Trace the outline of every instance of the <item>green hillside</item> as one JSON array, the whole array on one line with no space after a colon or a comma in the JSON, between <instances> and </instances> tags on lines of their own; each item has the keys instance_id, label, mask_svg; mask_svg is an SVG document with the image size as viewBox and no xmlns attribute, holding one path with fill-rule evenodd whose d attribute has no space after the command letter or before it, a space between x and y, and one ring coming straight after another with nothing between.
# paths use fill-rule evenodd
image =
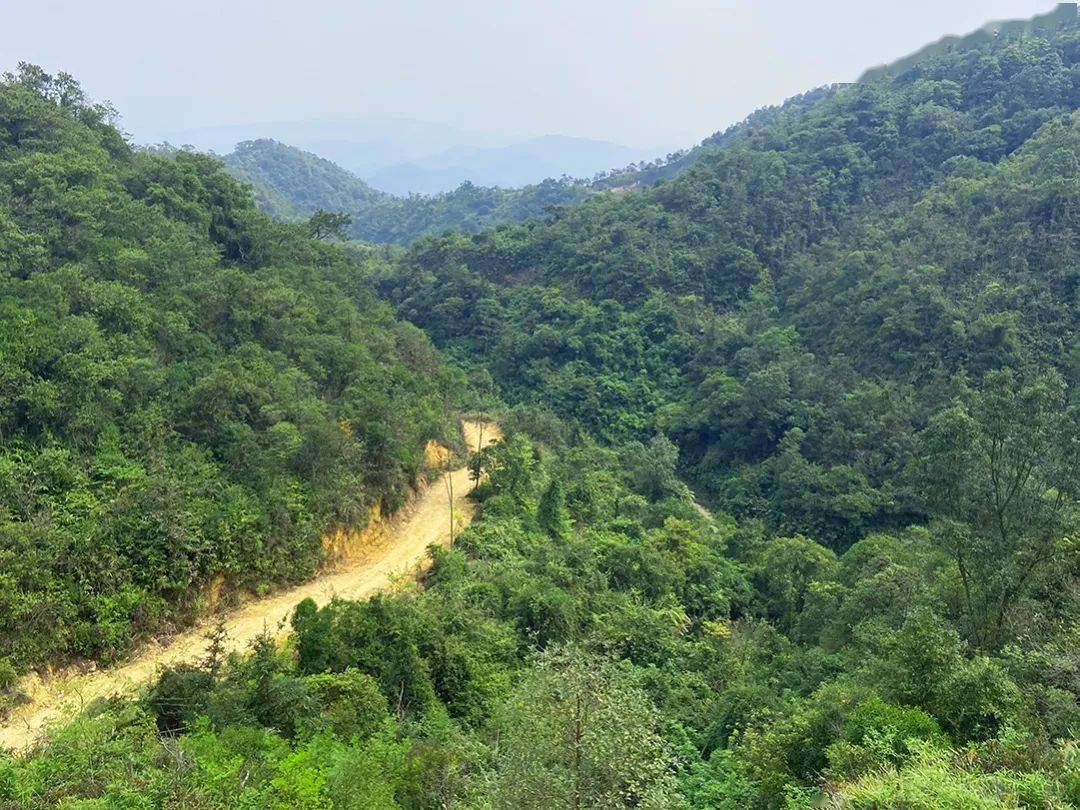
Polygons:
<instances>
[{"instance_id":1,"label":"green hillside","mask_svg":"<svg viewBox=\"0 0 1080 810\"><path fill-rule=\"evenodd\" d=\"M947 54L956 54L985 47L998 37L1008 39L1023 35L1052 36L1056 30L1075 23L1078 5L1074 2L1057 3L1053 10L1030 19L1018 19L994 21L973 32L963 36L947 36L896 62L868 71L861 77L864 81L880 78L886 74L897 74L916 67L922 62Z\"/></svg>"},{"instance_id":2,"label":"green hillside","mask_svg":"<svg viewBox=\"0 0 1080 810\"><path fill-rule=\"evenodd\" d=\"M723 149L709 152L680 177L640 193L600 196L545 221L420 242L381 284L403 316L424 327L441 345L481 358L510 402L540 403L608 440L646 438L660 430L681 446L683 470L714 503L780 531L803 531L840 549L868 530L901 525L928 514L902 475L916 454L915 438L936 412L975 388L987 373L1008 367L1019 377L1073 381L1077 372L1077 284L1074 203L1078 100L1076 26L1068 26L1048 39L1002 39L958 59L944 56L898 76L833 90L811 104L778 111Z\"/></svg>"},{"instance_id":3,"label":"green hillside","mask_svg":"<svg viewBox=\"0 0 1080 810\"><path fill-rule=\"evenodd\" d=\"M533 414L537 431L556 418L567 421L562 435L593 435L615 444L644 442L646 464L660 470L673 462L707 504L736 521L726 552L748 577L752 603L724 611L726 652L771 660L752 676L718 674L703 687L707 706L683 715L686 681L710 670L673 654L630 653L640 672L663 671L652 698L716 770L701 782L692 767L680 771L691 806L911 806L1064 806L1075 800L1076 694L1076 647L1080 458L1078 230L1080 223L1080 35L1074 17L1039 35L1004 34L973 49L935 53L918 64L775 111L671 180L633 194L596 197L547 221L419 242L380 288L456 358L480 358L473 376L490 375L502 396ZM607 571L660 613L674 591L636 580L630 571L657 571L659 562L640 560L634 568ZM925 712L851 732L866 689L898 711ZM569 624L602 647L621 631L582 617ZM692 620L688 636L648 634L709 647L708 619ZM921 724L927 740L938 731L949 741L889 748ZM1059 777L1017 775L1036 761L1060 763ZM753 637L763 617L784 641ZM1028 800L1012 778L1041 784ZM571 600L585 618L597 616L593 603ZM888 754L868 753L886 737ZM698 618L683 596L674 602ZM921 659L943 654L952 665Z\"/></svg>"},{"instance_id":4,"label":"green hillside","mask_svg":"<svg viewBox=\"0 0 1080 810\"><path fill-rule=\"evenodd\" d=\"M618 192L675 178L706 154L725 148L782 114L788 114L831 92L833 88L821 88L788 100L783 106L760 109L743 121L713 135L691 149L587 179L549 179L534 185L510 189L478 186L467 182L449 193L400 197L377 190L350 172L312 153L267 138L243 142L222 158L231 174L250 187L259 208L276 220L299 221L321 210L347 214L352 220L346 231L350 238L366 242L408 245L422 237L452 232L473 234L492 227L548 216L553 207L578 203L604 190Z\"/></svg>"},{"instance_id":5,"label":"green hillside","mask_svg":"<svg viewBox=\"0 0 1080 810\"><path fill-rule=\"evenodd\" d=\"M211 212L177 229L218 250L202 271L275 279L325 276L326 293L307 310L315 324L338 307L369 306L389 333L411 336L393 386L362 385L349 403L380 402L375 418L355 423L328 382L320 402L351 424L407 425L375 446L398 451L396 472L406 475L419 440L442 431L444 405L497 413L505 438L473 458L480 516L434 559L422 582L363 601L301 602L282 645L268 632L245 656L167 668L137 697L97 702L20 758L0 756L0 807L384 808L1042 808L1080 807L1080 183L1080 24L1061 12L1051 24L1019 25L873 73L859 84L826 88L753 116L656 182L562 207L547 217L470 233L437 234L356 267L336 251L258 216L208 159L135 156L83 106L64 113L63 85L4 90L33 112L0 129L20 139L54 117L117 152L77 161L66 179L106 166L181 167L199 177L152 198L201 201L173 209ZM68 238L88 199L82 191L16 225L1 256L21 255L10 285L57 284L31 301L53 318L73 266L99 267L95 252ZM288 475L269 452L228 455L212 419L192 439L214 459L253 459L271 484ZM362 279L433 340L449 367L363 293ZM92 520L81 489L66 478L53 485L57 504ZM36 241L53 232L67 259L38 270ZM224 331L194 343L205 351L238 351ZM164 252L143 269L192 266L186 255ZM201 274L179 273L168 293L200 285ZM4 176L16 195L36 161ZM118 257L96 272L133 273ZM39 476L10 502L35 498ZM47 381L67 366L57 361L38 372ZM65 428L75 449L85 419ZM40 582L66 582L60 566Z\"/></svg>"},{"instance_id":6,"label":"green hillside","mask_svg":"<svg viewBox=\"0 0 1080 810\"><path fill-rule=\"evenodd\" d=\"M0 83L0 660L19 668L80 658L117 659L138 636L191 620L203 607L199 594L212 579L223 577L228 590L257 589L310 576L321 561L320 532L333 524L362 522L372 502L395 502L421 468L424 443L445 431L442 390L448 379L437 354L416 328L396 321L363 283L364 271L339 248L313 242L299 227L274 223L256 211L244 190L210 157L181 153L170 159L134 151L108 122L108 111L87 103L72 79L27 67Z\"/></svg>"},{"instance_id":7,"label":"green hillside","mask_svg":"<svg viewBox=\"0 0 1080 810\"><path fill-rule=\"evenodd\" d=\"M422 236L451 231L473 233L494 225L516 222L543 215L549 207L580 201L587 196L587 190L582 184L553 180L517 189L485 188L466 183L454 191L436 195L396 197L374 189L355 176L332 163L309 153L271 140L241 142L233 152L224 157L225 164L236 177L250 185L260 208L276 219L293 220L309 216L320 209L348 214L353 221L346 231L351 238L365 242L407 244Z\"/></svg>"}]
</instances>

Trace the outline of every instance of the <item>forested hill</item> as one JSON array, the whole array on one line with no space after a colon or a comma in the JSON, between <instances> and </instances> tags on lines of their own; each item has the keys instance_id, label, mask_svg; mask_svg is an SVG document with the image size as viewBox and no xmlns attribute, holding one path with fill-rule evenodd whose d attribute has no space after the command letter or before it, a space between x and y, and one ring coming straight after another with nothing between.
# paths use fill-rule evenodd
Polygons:
<instances>
[{"instance_id":1,"label":"forested hill","mask_svg":"<svg viewBox=\"0 0 1080 810\"><path fill-rule=\"evenodd\" d=\"M754 111L744 119L712 134L695 146L652 161L633 164L620 171L613 171L593 180L590 187L596 191L607 190L622 190L652 185L675 178L707 154L736 144L759 128L767 126L779 117L789 117L823 99L842 85L831 85L816 88L787 99L783 104L764 107Z\"/></svg>"},{"instance_id":2,"label":"forested hill","mask_svg":"<svg viewBox=\"0 0 1080 810\"><path fill-rule=\"evenodd\" d=\"M121 657L137 636L190 620L206 607L201 593L215 579L227 593L305 579L321 563L321 532L335 524L362 525L374 502L394 503L421 468L426 441L444 434L448 377L436 352L417 328L397 322L362 282L364 271L338 247L315 242L300 226L275 223L256 210L247 193L212 157L184 153L163 157L133 150L108 122L108 111L87 102L73 80L26 66L0 81L0 671L90 657Z\"/></svg>"},{"instance_id":3,"label":"forested hill","mask_svg":"<svg viewBox=\"0 0 1080 810\"><path fill-rule=\"evenodd\" d=\"M298 222L321 210L349 215L351 221L344 232L353 240L407 245L419 238L449 232L473 234L492 227L548 216L554 207L579 203L598 193L648 186L676 177L708 153L726 148L779 116L791 115L836 89L826 86L798 96L781 105L760 109L744 120L712 135L694 148L589 178L558 178L519 188L494 188L465 183L453 191L432 195L394 196L374 188L352 173L319 156L268 138L243 142L222 158L229 171L252 189L258 207L277 220Z\"/></svg>"},{"instance_id":4,"label":"forested hill","mask_svg":"<svg viewBox=\"0 0 1080 810\"><path fill-rule=\"evenodd\" d=\"M370 242L406 244L421 236L452 231L474 233L491 226L541 216L551 206L580 201L587 196L587 188L579 182L551 180L517 189L488 188L466 183L454 191L430 196L416 195L398 197L376 190L351 173L328 161L296 148L269 139L239 143L235 150L223 158L230 172L252 187L259 207L277 219L292 220L307 217L319 210L345 213L352 218L346 232L352 239Z\"/></svg>"},{"instance_id":5,"label":"forested hill","mask_svg":"<svg viewBox=\"0 0 1080 810\"><path fill-rule=\"evenodd\" d=\"M269 139L242 142L221 159L235 177L250 187L259 208L277 220L298 222L321 210L349 215L351 221L345 232L352 240L407 245L422 237L452 232L472 234L488 228L548 216L554 207L578 203L598 193L647 186L675 177L708 153L725 148L781 114L789 114L828 94L834 88L820 88L788 100L783 105L760 109L743 121L713 135L694 148L648 162L642 162L592 178L554 178L519 188L485 187L466 182L453 191L432 195L395 196L375 189L354 174L315 154ZM162 151L173 153L171 146Z\"/></svg>"},{"instance_id":6,"label":"forested hill","mask_svg":"<svg viewBox=\"0 0 1080 810\"><path fill-rule=\"evenodd\" d=\"M844 85L834 85L810 90L779 105L760 109L739 122L708 137L690 149L591 178L550 179L538 184L514 189L488 188L466 183L454 191L440 194L397 197L373 188L352 173L311 153L268 139L243 142L223 158L232 173L253 187L259 207L277 219L298 220L321 210L345 213L353 219L347 233L356 240L407 245L419 237L451 231L469 234L503 224L512 224L547 214L551 207L580 202L598 192L648 186L675 178L706 156L757 136L753 134L781 119L790 120L824 100ZM872 82L915 69L934 59L960 59L965 52L976 52L1000 37L1007 40L1023 35L1051 35L1075 23L1076 4L1062 3L1052 12L1033 19L991 23L965 37L948 37L894 63L867 71L859 82Z\"/></svg>"},{"instance_id":7,"label":"forested hill","mask_svg":"<svg viewBox=\"0 0 1080 810\"><path fill-rule=\"evenodd\" d=\"M912 64L765 111L658 185L591 197L545 218L468 234L425 236L403 252L372 252L365 268L257 214L208 158L135 156L66 85L30 75L3 88L4 292L4 390L21 392L3 408L3 518L0 619L22 662L46 649L110 650L99 631L143 620L131 603L162 608L171 583L218 547L276 560L314 505L343 503L320 471L407 474L419 439L437 433L454 381L421 338L364 296L363 273L467 375L469 409L497 409L504 439L474 457L480 518L439 550L421 584L361 602L300 603L283 647L269 631L243 659L217 656L166 670L136 698L96 703L21 759L0 757L0 803L14 807L583 808L1063 809L1080 806L1080 145L1080 27L1066 17L1050 28L1013 27L964 49L935 48ZM157 575L118 591L98 572L108 567ZM68 601L78 634L48 614ZM391 385L371 384L370 368L391 367Z\"/></svg>"},{"instance_id":8,"label":"forested hill","mask_svg":"<svg viewBox=\"0 0 1080 810\"><path fill-rule=\"evenodd\" d=\"M974 50L984 46L997 37L1012 38L1021 35L1052 36L1054 31L1075 23L1078 5L1074 2L1058 3L1054 9L1044 14L1028 19L999 20L988 23L979 29L964 36L947 36L893 63L867 71L861 79L866 80L880 78L885 74L897 74L915 67L921 62L946 53L956 54L968 50Z\"/></svg>"},{"instance_id":9,"label":"forested hill","mask_svg":"<svg viewBox=\"0 0 1080 810\"><path fill-rule=\"evenodd\" d=\"M269 139L240 142L232 152L222 158L232 175L253 187L258 207L277 220L304 219L319 210L338 212L354 212L367 211L390 200L390 195L373 188L351 173L320 157ZM359 222L357 227L370 227Z\"/></svg>"},{"instance_id":10,"label":"forested hill","mask_svg":"<svg viewBox=\"0 0 1080 810\"><path fill-rule=\"evenodd\" d=\"M682 447L683 469L716 504L784 532L801 531L840 549L867 531L924 519L930 509L905 476L918 456L918 435L939 415L1003 373L1017 386L1048 385L1058 400L1077 374L1077 104L1080 94L1078 29L1069 23L1046 37L1002 37L974 50L941 54L897 75L834 90L805 105L779 111L724 149L706 154L680 177L639 193L598 196L541 222L419 242L382 289L443 345L473 349L512 401L542 403L611 441L666 432Z\"/></svg>"}]
</instances>

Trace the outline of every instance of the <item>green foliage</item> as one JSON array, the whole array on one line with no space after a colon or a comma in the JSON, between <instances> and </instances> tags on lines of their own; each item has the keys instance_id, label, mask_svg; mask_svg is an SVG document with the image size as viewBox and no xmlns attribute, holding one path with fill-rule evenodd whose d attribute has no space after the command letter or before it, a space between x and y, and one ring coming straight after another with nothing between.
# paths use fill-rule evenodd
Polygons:
<instances>
[{"instance_id":1,"label":"green foliage","mask_svg":"<svg viewBox=\"0 0 1080 810\"><path fill-rule=\"evenodd\" d=\"M766 601L765 612L783 629L790 630L796 619L805 611L810 590L814 584L827 582L834 578L837 565L835 554L806 537L797 536L790 538L779 538L769 541L762 551L755 574L760 583L758 589Z\"/></svg>"},{"instance_id":2,"label":"green foliage","mask_svg":"<svg viewBox=\"0 0 1080 810\"><path fill-rule=\"evenodd\" d=\"M88 104L70 77L25 66L0 84L0 650L20 669L78 657L120 658L138 636L193 619L205 606L202 594L215 579L224 579L227 591L261 588L309 577L321 562L320 533L336 524L361 525L374 501L395 501L421 468L425 442L444 433L450 377L423 335L394 319L358 278L364 271L339 248L316 243L298 226L276 225L257 212L242 188L211 158L186 153L164 156L136 152L107 121L107 110Z\"/></svg>"},{"instance_id":3,"label":"green foliage","mask_svg":"<svg viewBox=\"0 0 1080 810\"><path fill-rule=\"evenodd\" d=\"M209 691L215 684L210 672L197 667L179 666L163 671L146 697L146 708L155 716L158 728L164 732L181 732L194 728L199 717L205 714L209 705Z\"/></svg>"},{"instance_id":4,"label":"green foliage","mask_svg":"<svg viewBox=\"0 0 1080 810\"><path fill-rule=\"evenodd\" d=\"M1080 483L1075 472L1080 468L1080 416L1075 407L1066 407L1064 381L1056 374L1042 375L1026 385L1011 369L988 373L981 389L934 416L926 433L925 455L920 460L924 471L926 493L946 521L936 530L946 551L953 556L964 587L965 607L972 634L984 645L1000 645L1004 640L1012 607L1027 595L1040 578L1059 576L1054 563L1070 550L1068 537Z\"/></svg>"},{"instance_id":5,"label":"green foliage","mask_svg":"<svg viewBox=\"0 0 1080 810\"><path fill-rule=\"evenodd\" d=\"M906 761L918 747L918 741L946 744L948 740L933 717L921 709L902 707L887 703L874 695L861 703L845 718L843 738L827 747L828 772L832 779L856 777L872 769L885 767Z\"/></svg>"},{"instance_id":6,"label":"green foliage","mask_svg":"<svg viewBox=\"0 0 1080 810\"><path fill-rule=\"evenodd\" d=\"M316 239L333 239L342 240L346 239L345 230L351 223L351 217L346 214L318 210L308 220L307 227L309 235Z\"/></svg>"},{"instance_id":7,"label":"green foliage","mask_svg":"<svg viewBox=\"0 0 1080 810\"><path fill-rule=\"evenodd\" d=\"M546 653L508 701L497 723L501 733L494 800L496 808L594 807L628 807L659 808L676 806L675 784L670 772L671 760L659 731L660 718L644 693L608 662L597 660L575 647Z\"/></svg>"},{"instance_id":8,"label":"green foliage","mask_svg":"<svg viewBox=\"0 0 1080 810\"><path fill-rule=\"evenodd\" d=\"M296 609L285 648L263 637L246 656L164 672L141 702L100 702L23 759L0 761L0 804L141 807L1069 807L1080 803L1076 399L1077 351L1078 27L1057 17L1053 26L1018 27L764 112L671 166L672 179L641 191L600 195L542 221L420 240L403 254L350 262L339 249L258 217L242 192L209 159L132 154L96 112L71 100L72 85L31 72L4 86L0 151L1 324L0 621L18 664L57 649L119 654L133 631L178 615L177 599L214 572L265 584L317 562L317 531L405 484L461 379L475 384L463 401L479 412L508 401L502 439L476 456L478 519L440 551L422 588ZM464 369L451 376L418 333L394 323L362 287L364 273ZM684 480L715 510L700 508Z\"/></svg>"},{"instance_id":9,"label":"green foliage","mask_svg":"<svg viewBox=\"0 0 1080 810\"><path fill-rule=\"evenodd\" d=\"M935 431L925 428L1008 369L1026 387L1046 386L1060 422L1069 413L1061 403L1076 378L1077 313L1074 226L1080 147L1076 122L1077 27L1055 17L1056 23L981 41L961 54L942 50L902 71L807 95L717 137L677 177L633 193L603 194L539 220L473 235L448 235L417 241L379 285L402 313L455 355L480 357L509 403L546 407L605 441L644 441L661 431L680 447L681 471L709 501L741 518L761 519L777 535L802 534L841 551L862 536L944 516L939 492L913 473L933 447ZM994 607L989 620L972 616L970 633L993 633ZM1047 467L1029 481L1060 486ZM972 594L972 600L1001 603L1002 594ZM1076 494L1064 489L1066 513Z\"/></svg>"},{"instance_id":10,"label":"green foliage","mask_svg":"<svg viewBox=\"0 0 1080 810\"><path fill-rule=\"evenodd\" d=\"M564 487L560 478L556 477L551 480L540 499L537 509L537 522L541 530L556 539L566 539L572 528L566 505Z\"/></svg>"},{"instance_id":11,"label":"green foliage","mask_svg":"<svg viewBox=\"0 0 1080 810\"><path fill-rule=\"evenodd\" d=\"M0 693L7 692L15 687L17 680L17 672L13 664L8 659L4 658L0 660Z\"/></svg>"},{"instance_id":12,"label":"green foliage","mask_svg":"<svg viewBox=\"0 0 1080 810\"><path fill-rule=\"evenodd\" d=\"M347 739L357 736L368 737L385 725L388 714L386 701L379 689L378 683L370 676L357 670L346 670L339 674L323 673L308 676L303 683L322 707L321 713L314 713L321 723L325 723L335 736Z\"/></svg>"},{"instance_id":13,"label":"green foliage","mask_svg":"<svg viewBox=\"0 0 1080 810\"><path fill-rule=\"evenodd\" d=\"M244 658L163 672L140 706L112 703L62 731L31 757L2 766L0 785L27 806L54 798L145 795L150 806L267 807L585 806L798 807L814 801L854 802L904 789L930 806L942 796L978 797L993 784L1006 796L1044 797L1047 808L1070 790L1070 744L1047 735L1056 718L1028 699L1043 678L1039 656L1004 660L974 651L950 622L933 611L938 594L956 585L951 568L922 530L900 537L877 535L856 544L841 558L807 538L763 538L754 529L715 521L691 507L686 490L639 495L640 476L622 462L641 448L608 449L586 441L556 454L523 434L509 433L493 452L500 464L530 467L484 480L481 515L436 562L425 588L360 602L300 603L293 614L294 637L282 651L262 638ZM68 740L90 741L110 734L111 754L134 762L131 770L90 771L92 780L63 765ZM546 480L545 511L560 500L569 529L552 535L534 498ZM907 612L895 613L895 593L876 594L883 574L903 588L908 570L924 589L902 590ZM816 612L822 589L828 589L834 613ZM967 760L949 751L967 743Z\"/></svg>"},{"instance_id":14,"label":"green foliage","mask_svg":"<svg viewBox=\"0 0 1080 810\"><path fill-rule=\"evenodd\" d=\"M1061 795L1068 768L1039 752L1075 735L1076 665L1062 650L1075 643L1077 555L1077 294L1075 220L1080 161L1075 78L1080 51L1075 21L1057 22L982 40L959 53L946 49L857 85L828 88L761 114L673 164L666 182L628 194L600 195L539 222L417 241L380 280L380 289L450 353L481 360L522 425L558 449L593 437L619 447L619 475L630 496L596 486L612 473L587 469L580 499L568 480L565 497L575 524L565 546L585 535L609 589L599 607L581 591L581 569L540 583L535 563L510 594L515 626L542 648L580 639L653 674L654 700L692 741L681 785L687 795L710 796L712 778L756 806L807 806L833 798L829 779L868 785L874 774L907 773L929 779L918 751L989 745L1016 726L1027 729L1025 764L1006 766ZM685 480L734 524L716 545L670 531ZM532 510L536 489L509 499L502 481L484 508L491 521ZM963 768L977 784L1004 766L985 761ZM561 433L540 425L539 414L557 413L570 427ZM598 532L594 518L609 508L627 517ZM528 538L507 532L500 543L521 552ZM562 545L530 551L548 567Z\"/></svg>"},{"instance_id":15,"label":"green foliage","mask_svg":"<svg viewBox=\"0 0 1080 810\"><path fill-rule=\"evenodd\" d=\"M1004 771L989 774L971 770L957 753L929 745L916 747L917 757L903 768L886 768L855 781L832 788L823 806L831 808L858 808L903 807L918 810L946 807L976 810L995 808L1061 808L1069 806L1069 799L1054 782L1041 774Z\"/></svg>"},{"instance_id":16,"label":"green foliage","mask_svg":"<svg viewBox=\"0 0 1080 810\"><path fill-rule=\"evenodd\" d=\"M484 188L465 182L456 190L431 196L415 195L396 197L373 188L359 178L331 162L301 150L267 139L240 143L223 161L232 174L251 187L258 207L277 219L300 220L334 211L342 230L352 238L367 242L407 244L422 236L452 231L474 233L498 224L519 222L540 215L553 206L579 202L590 194L585 183L551 179L519 189Z\"/></svg>"},{"instance_id":17,"label":"green foliage","mask_svg":"<svg viewBox=\"0 0 1080 810\"><path fill-rule=\"evenodd\" d=\"M481 455L481 472L488 476L492 488L522 504L532 496L536 482L535 470L537 462L533 445L524 433L517 433L484 449Z\"/></svg>"}]
</instances>

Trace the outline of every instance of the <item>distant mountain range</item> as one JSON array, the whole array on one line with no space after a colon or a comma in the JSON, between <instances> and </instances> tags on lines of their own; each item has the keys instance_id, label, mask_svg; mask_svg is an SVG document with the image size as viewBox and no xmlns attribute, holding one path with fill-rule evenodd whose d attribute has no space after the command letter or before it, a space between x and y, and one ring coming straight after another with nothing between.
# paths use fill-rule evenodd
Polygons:
<instances>
[{"instance_id":1,"label":"distant mountain range","mask_svg":"<svg viewBox=\"0 0 1080 810\"><path fill-rule=\"evenodd\" d=\"M575 203L599 193L622 191L674 178L708 154L720 151L764 126L781 114L794 115L835 90L826 86L791 99L781 106L759 109L747 119L709 137L696 147L645 162L632 149L605 142L551 135L505 146L449 148L434 156L387 166L375 182L365 179L342 162L326 158L331 153L343 154L345 139L322 141L327 152L319 153L268 138L241 141L222 158L232 174L250 185L259 207L277 219L302 220L319 209L347 213L353 218L347 234L358 241L407 244L418 238L453 230L471 234L495 225L515 223L544 214L553 207ZM196 142L207 149L235 137L242 130L222 128ZM438 132L419 127L402 130L414 138L398 146L399 151L414 147L420 140L438 137ZM303 144L334 133L321 128L316 132L294 131ZM301 124L276 126L288 131Z\"/></svg>"},{"instance_id":2,"label":"distant mountain range","mask_svg":"<svg viewBox=\"0 0 1080 810\"><path fill-rule=\"evenodd\" d=\"M353 221L347 231L352 238L363 241L406 244L421 236L439 233L449 229L472 233L493 225L515 222L543 214L551 206L580 201L590 194L589 187L584 183L560 180L548 180L514 189L479 186L466 182L453 191L430 195L395 196L375 188L335 163L304 150L269 139L241 142L223 160L231 173L251 186L259 207L275 218L290 220L303 219L320 209L348 213Z\"/></svg>"},{"instance_id":3,"label":"distant mountain range","mask_svg":"<svg viewBox=\"0 0 1080 810\"><path fill-rule=\"evenodd\" d=\"M465 182L486 186L515 187L537 183L545 179L562 177L589 178L599 172L620 168L639 160L655 157L652 151L638 150L610 142L557 135L548 135L498 147L456 146L422 159L391 165L368 174L363 178L372 186L394 194L422 193L429 194L453 190Z\"/></svg>"},{"instance_id":4,"label":"distant mountain range","mask_svg":"<svg viewBox=\"0 0 1080 810\"><path fill-rule=\"evenodd\" d=\"M495 147L509 145L513 138L468 132L444 124L406 119L374 120L351 119L336 121L307 120L268 122L245 125L208 127L163 134L160 139L179 145L189 145L198 150L227 154L240 142L273 139L321 156L362 177L387 166L420 160L456 146Z\"/></svg>"},{"instance_id":5,"label":"distant mountain range","mask_svg":"<svg viewBox=\"0 0 1080 810\"><path fill-rule=\"evenodd\" d=\"M329 160L378 189L395 195L430 194L451 191L467 181L476 185L506 188L523 186L565 176L585 178L660 154L661 149L637 149L611 142L563 135L548 135L527 138L469 132L442 124L404 119L385 120L297 121L194 129L165 135L160 140L226 155L240 142L268 140L286 143Z\"/></svg>"}]
</instances>

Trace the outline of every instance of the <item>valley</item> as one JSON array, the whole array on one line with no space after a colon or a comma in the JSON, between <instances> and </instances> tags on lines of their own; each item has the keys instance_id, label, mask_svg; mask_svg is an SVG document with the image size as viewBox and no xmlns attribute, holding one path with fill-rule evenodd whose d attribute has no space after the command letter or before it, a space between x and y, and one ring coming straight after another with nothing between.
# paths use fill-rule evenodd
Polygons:
<instances>
[{"instance_id":1,"label":"valley","mask_svg":"<svg viewBox=\"0 0 1080 810\"><path fill-rule=\"evenodd\" d=\"M224 159L190 150L137 148L72 76L22 62L0 85L0 809L241 808L791 810L1080 807L1080 23L1074 3L1051 12L946 38L851 81L812 88L664 159L597 178L504 189L469 186L431 197L392 198L322 157L271 140L246 141Z\"/></svg>"}]
</instances>

